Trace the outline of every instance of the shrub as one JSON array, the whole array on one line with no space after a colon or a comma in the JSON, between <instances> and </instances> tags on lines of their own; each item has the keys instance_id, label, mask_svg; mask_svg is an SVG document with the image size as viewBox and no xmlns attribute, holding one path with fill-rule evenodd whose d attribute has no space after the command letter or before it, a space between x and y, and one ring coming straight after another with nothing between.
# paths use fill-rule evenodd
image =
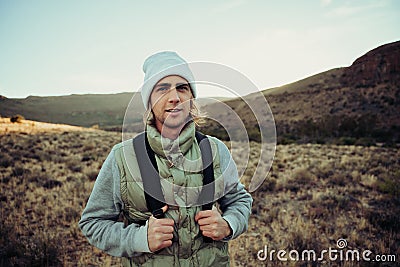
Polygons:
<instances>
[{"instance_id":1,"label":"shrub","mask_svg":"<svg viewBox=\"0 0 400 267\"><path fill-rule=\"evenodd\" d=\"M385 231L389 231L398 232L400 229L399 224L400 216L397 212L392 212L392 213L374 209L366 213L366 217L371 224Z\"/></svg>"},{"instance_id":2,"label":"shrub","mask_svg":"<svg viewBox=\"0 0 400 267\"><path fill-rule=\"evenodd\" d=\"M260 190L265 191L274 192L276 187L276 179L271 179L273 178L269 177L268 178L264 180L262 187L261 186Z\"/></svg>"},{"instance_id":3,"label":"shrub","mask_svg":"<svg viewBox=\"0 0 400 267\"><path fill-rule=\"evenodd\" d=\"M24 246L18 241L17 236L15 229L12 225L8 223L2 218L0 225L0 266L12 266L12 259L17 258L23 255L24 251Z\"/></svg>"},{"instance_id":4,"label":"shrub","mask_svg":"<svg viewBox=\"0 0 400 267\"><path fill-rule=\"evenodd\" d=\"M313 181L315 177L314 176L308 169L304 168L298 168L300 169L296 169L293 173L293 179L297 184L302 185L306 185Z\"/></svg>"},{"instance_id":5,"label":"shrub","mask_svg":"<svg viewBox=\"0 0 400 267\"><path fill-rule=\"evenodd\" d=\"M86 175L90 181L94 181L96 180L98 175L98 171L96 170L89 170L85 171L85 173Z\"/></svg>"},{"instance_id":6,"label":"shrub","mask_svg":"<svg viewBox=\"0 0 400 267\"><path fill-rule=\"evenodd\" d=\"M15 123L21 123L23 119L24 120L25 119L22 115L18 114L16 115L15 115L10 118L10 122Z\"/></svg>"},{"instance_id":7,"label":"shrub","mask_svg":"<svg viewBox=\"0 0 400 267\"><path fill-rule=\"evenodd\" d=\"M12 165L13 158L10 156L6 154L2 154L0 160L0 167L2 167L6 168Z\"/></svg>"},{"instance_id":8,"label":"shrub","mask_svg":"<svg viewBox=\"0 0 400 267\"><path fill-rule=\"evenodd\" d=\"M16 165L13 169L13 175L16 176L22 176L24 173L30 171L25 169L24 168L23 166L19 164L20 165Z\"/></svg>"},{"instance_id":9,"label":"shrub","mask_svg":"<svg viewBox=\"0 0 400 267\"><path fill-rule=\"evenodd\" d=\"M0 222L0 266L62 266L59 258L61 251L59 246L60 242L59 238L50 234L46 231L39 234L36 234L30 237L22 237L18 238L18 234L16 230L16 226L6 222L3 217Z\"/></svg>"},{"instance_id":10,"label":"shrub","mask_svg":"<svg viewBox=\"0 0 400 267\"><path fill-rule=\"evenodd\" d=\"M66 165L71 171L76 172L80 172L82 171L81 160L77 157L71 157L66 163Z\"/></svg>"},{"instance_id":11,"label":"shrub","mask_svg":"<svg viewBox=\"0 0 400 267\"><path fill-rule=\"evenodd\" d=\"M354 145L356 143L357 139L352 137L340 137L338 141L337 142L338 145Z\"/></svg>"},{"instance_id":12,"label":"shrub","mask_svg":"<svg viewBox=\"0 0 400 267\"><path fill-rule=\"evenodd\" d=\"M60 241L58 237L52 235L45 231L42 233L29 238L30 240L26 246L26 250L23 257L21 257L22 263L32 266L62 266L60 260L57 258L61 255Z\"/></svg>"},{"instance_id":13,"label":"shrub","mask_svg":"<svg viewBox=\"0 0 400 267\"><path fill-rule=\"evenodd\" d=\"M51 189L56 187L60 187L64 184L61 182L53 179L49 179L51 180L46 181L43 185L44 188Z\"/></svg>"},{"instance_id":14,"label":"shrub","mask_svg":"<svg viewBox=\"0 0 400 267\"><path fill-rule=\"evenodd\" d=\"M315 199L309 203L313 207L317 207L321 208L325 209L331 216L334 212L340 211L341 212L344 210L348 210L352 208L358 204L356 199L348 195L337 195L331 192L327 193L325 193L321 195L316 199Z\"/></svg>"},{"instance_id":15,"label":"shrub","mask_svg":"<svg viewBox=\"0 0 400 267\"><path fill-rule=\"evenodd\" d=\"M295 143L297 141L291 137L285 136L278 136L277 141L278 144L286 145Z\"/></svg>"},{"instance_id":16,"label":"shrub","mask_svg":"<svg viewBox=\"0 0 400 267\"><path fill-rule=\"evenodd\" d=\"M65 221L69 222L73 222L74 220L78 220L80 217L80 212L79 212L75 209L71 207L67 207L64 209L64 213Z\"/></svg>"},{"instance_id":17,"label":"shrub","mask_svg":"<svg viewBox=\"0 0 400 267\"><path fill-rule=\"evenodd\" d=\"M372 138L367 137L363 137L356 140L355 145L364 146L369 146L367 147L375 145L375 140Z\"/></svg>"},{"instance_id":18,"label":"shrub","mask_svg":"<svg viewBox=\"0 0 400 267\"><path fill-rule=\"evenodd\" d=\"M385 193L386 193L395 197L396 197L400 196L400 171L398 171L394 176L390 176L384 177L383 181L378 180L376 183L377 188L380 192Z\"/></svg>"},{"instance_id":19,"label":"shrub","mask_svg":"<svg viewBox=\"0 0 400 267\"><path fill-rule=\"evenodd\" d=\"M332 185L345 186L348 181L349 180L351 179L350 176L345 175L347 174L340 173L336 173L332 175L328 182L328 184Z\"/></svg>"}]
</instances>

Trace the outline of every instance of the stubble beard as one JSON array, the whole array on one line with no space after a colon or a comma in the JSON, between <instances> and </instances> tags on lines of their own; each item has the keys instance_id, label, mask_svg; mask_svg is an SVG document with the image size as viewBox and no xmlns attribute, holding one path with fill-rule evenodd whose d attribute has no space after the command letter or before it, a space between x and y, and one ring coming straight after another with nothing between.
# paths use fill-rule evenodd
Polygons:
<instances>
[{"instance_id":1,"label":"stubble beard","mask_svg":"<svg viewBox=\"0 0 400 267\"><path fill-rule=\"evenodd\" d=\"M185 118L181 120L177 121L172 121L168 119L168 115L166 118L162 117L158 117L154 116L154 112L153 115L155 119L157 125L157 123L159 123L161 127L160 128L156 127L159 129L160 132L170 129L168 130L174 130L174 131L179 129L179 132L184 128L186 124L192 120L190 114Z\"/></svg>"}]
</instances>

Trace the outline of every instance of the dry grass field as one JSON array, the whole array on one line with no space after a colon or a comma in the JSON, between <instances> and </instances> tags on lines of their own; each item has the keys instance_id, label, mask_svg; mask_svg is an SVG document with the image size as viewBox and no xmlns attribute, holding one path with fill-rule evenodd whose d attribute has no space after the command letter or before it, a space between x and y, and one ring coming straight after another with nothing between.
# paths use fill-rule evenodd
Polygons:
<instances>
[{"instance_id":1,"label":"dry grass field","mask_svg":"<svg viewBox=\"0 0 400 267\"><path fill-rule=\"evenodd\" d=\"M253 193L254 203L248 231L237 239L230 242L231 266L395 266L399 263L400 249L400 151L394 148L322 145L293 145L278 145L272 170L261 187ZM0 122L0 266L119 266L120 259L112 257L89 245L77 226L80 216L102 163L113 145L121 140L121 134L91 129L26 121L13 125L3 118ZM326 256L324 261L277 261L276 254L272 260L259 261L256 253L267 245L269 250L299 250L312 249L318 252L330 248L337 249L336 243L339 238L347 239L347 249L371 250L373 254L396 255L397 264L380 265L376 262L329 261ZM247 184L255 168L257 153L253 153L242 181ZM252 148L256 151L259 144L252 142Z\"/></svg>"}]
</instances>

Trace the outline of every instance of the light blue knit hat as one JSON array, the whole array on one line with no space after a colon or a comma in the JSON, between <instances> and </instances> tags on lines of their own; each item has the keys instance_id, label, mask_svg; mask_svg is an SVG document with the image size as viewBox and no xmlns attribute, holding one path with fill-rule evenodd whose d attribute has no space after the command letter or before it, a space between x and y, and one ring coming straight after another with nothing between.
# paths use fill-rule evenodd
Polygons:
<instances>
[{"instance_id":1,"label":"light blue knit hat","mask_svg":"<svg viewBox=\"0 0 400 267\"><path fill-rule=\"evenodd\" d=\"M194 77L188 63L175 52L169 51L164 51L152 55L146 59L143 65L143 70L145 74L144 83L141 89L141 94L143 103L146 109L148 108L149 100L152 91L157 82L167 76L173 75L177 75L187 80L190 84L193 96L196 98L197 94Z\"/></svg>"}]
</instances>

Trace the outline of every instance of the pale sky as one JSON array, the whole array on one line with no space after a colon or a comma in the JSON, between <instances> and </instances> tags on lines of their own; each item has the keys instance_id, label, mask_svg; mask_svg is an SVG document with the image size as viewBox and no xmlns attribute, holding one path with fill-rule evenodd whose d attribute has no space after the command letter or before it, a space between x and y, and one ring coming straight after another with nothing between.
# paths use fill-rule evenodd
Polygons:
<instances>
[{"instance_id":1,"label":"pale sky","mask_svg":"<svg viewBox=\"0 0 400 267\"><path fill-rule=\"evenodd\" d=\"M400 0L362 0L254 1L234 0L210 1L134 1L120 0L116 1L94 0L42 1L0 0L0 94L10 98L22 98L32 95L42 96L96 93L113 93L137 91L143 82L142 64L146 57L158 51L167 50L175 51L188 61L204 61L224 64L243 73L261 90L286 84L333 68L349 66L354 60L379 45L400 40ZM211 95L216 92L199 92L200 96Z\"/></svg>"}]
</instances>

